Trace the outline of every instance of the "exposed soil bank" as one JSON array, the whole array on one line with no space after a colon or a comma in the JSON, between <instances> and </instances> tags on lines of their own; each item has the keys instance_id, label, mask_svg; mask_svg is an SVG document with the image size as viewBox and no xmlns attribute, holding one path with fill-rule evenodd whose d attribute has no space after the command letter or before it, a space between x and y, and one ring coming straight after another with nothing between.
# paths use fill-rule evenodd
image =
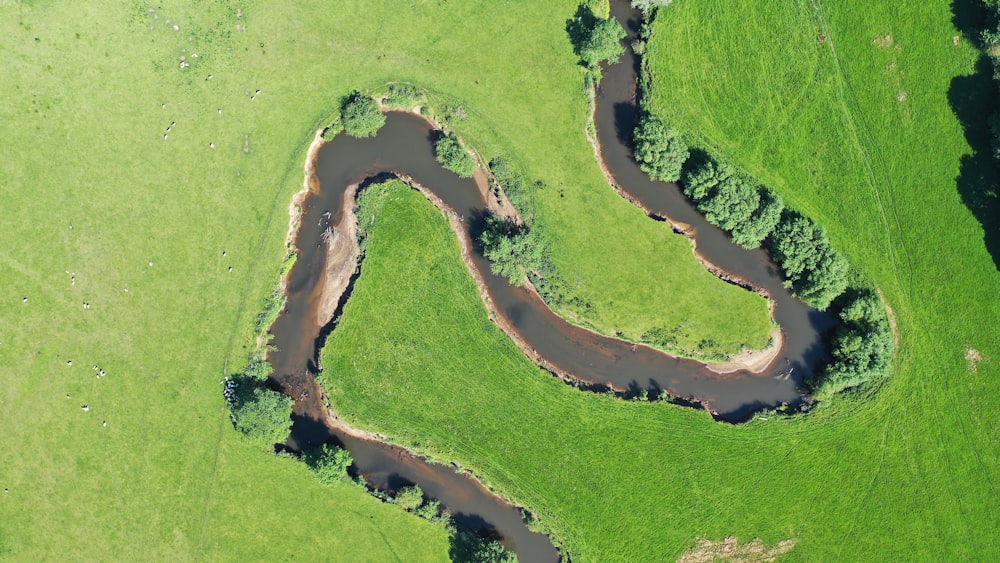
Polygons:
<instances>
[{"instance_id":1,"label":"exposed soil bank","mask_svg":"<svg viewBox=\"0 0 1000 563\"><path fill-rule=\"evenodd\" d=\"M452 513L456 522L471 529L500 535L505 546L518 554L520 561L552 562L561 560L559 553L545 535L531 532L522 519L522 510L492 493L468 473L456 471L456 467L431 462L400 447L387 444L388 438L357 429L332 412L324 392L316 380L318 353L327 334L334 329L356 279L360 254L357 225L354 210L359 181L338 187L335 205L327 206L315 170L316 158L325 143L318 135L309 151L304 189L296 195L290 210L290 234L299 258L285 280L286 307L271 329L275 350L267 355L275 371L271 378L295 401L293 408L294 426L286 446L294 450L306 449L323 443L334 442L346 448L354 459L354 468L372 488L392 493L409 484L418 484L426 495L439 501Z\"/></svg>"},{"instance_id":2,"label":"exposed soil bank","mask_svg":"<svg viewBox=\"0 0 1000 563\"><path fill-rule=\"evenodd\" d=\"M273 378L295 401L295 425L288 445L298 450L331 440L338 441L352 453L357 468L372 487L389 490L414 482L452 511L461 524L494 527L523 561L552 561L559 556L546 537L528 532L517 509L491 494L468 475L455 474L453 467L430 463L398 447L384 444L385 438L357 430L330 412L327 399L313 376L318 370L318 351L334 326L358 275L357 223L354 217L354 198L360 183L388 173L399 177L420 191L444 213L460 242L462 256L493 319L535 363L568 381L594 387L608 386L629 397L645 391L656 397L662 392L704 407L720 419L740 420L759 410L803 401L798 382L825 356L819 334L832 323L830 318L796 301L782 285L781 276L763 251L747 251L731 244L723 232L703 220L674 185L650 181L633 161L630 144L636 116L635 95L638 59L633 54L623 62L608 68L596 98L597 156L611 185L652 217L664 220L695 243L695 255L713 274L768 296L779 326L768 349L744 352L726 363L712 366L671 356L649 347L602 336L571 324L551 311L532 287L513 287L493 273L475 241L485 216L491 212L513 213L509 202L497 203L481 170L474 179L463 179L439 166L433 155L434 127L413 113L389 112L385 126L374 139L354 139L340 134L328 143L318 137L308 151L305 186L290 206L290 228L300 256L285 282L287 305L272 328L277 349L268 356L275 370ZM634 36L639 21L625 2L614 2L613 10Z\"/></svg>"}]
</instances>

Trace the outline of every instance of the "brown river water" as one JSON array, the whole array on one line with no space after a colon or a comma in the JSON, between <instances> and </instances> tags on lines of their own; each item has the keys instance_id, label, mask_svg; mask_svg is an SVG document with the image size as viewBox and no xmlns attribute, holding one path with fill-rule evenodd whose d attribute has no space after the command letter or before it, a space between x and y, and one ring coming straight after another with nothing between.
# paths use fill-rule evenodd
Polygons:
<instances>
[{"instance_id":1,"label":"brown river water","mask_svg":"<svg viewBox=\"0 0 1000 563\"><path fill-rule=\"evenodd\" d=\"M572 325L555 315L533 291L512 286L490 272L487 260L475 251L472 259L484 279L491 300L521 338L547 362L581 382L611 386L628 394L644 389L657 393L664 389L673 396L710 407L717 419L741 421L760 409L802 402L801 380L825 357L821 334L832 326L831 318L799 302L783 287L780 273L763 250L747 251L729 242L724 233L704 220L675 185L650 180L631 159L631 132L638 116L635 102L638 59L629 49L621 61L606 68L598 93L595 119L603 160L618 186L654 215L690 225L700 256L751 286L766 292L774 301L774 317L782 329L784 343L779 355L763 373L735 372L719 376L697 361L675 358L648 347L605 337ZM275 370L272 381L295 400L293 431L285 446L296 451L327 442L339 443L353 455L355 470L374 488L390 492L414 483L452 512L458 524L497 534L522 562L558 561L560 556L546 536L528 531L520 510L487 491L478 481L451 466L428 462L400 448L348 432L332 423L315 378L320 347L336 325L336 320L321 328L316 314L326 263L323 231L340 220L346 188L388 174L406 175L433 192L462 219L470 232L480 223L487 204L473 180L461 178L441 167L434 158L432 142L436 133L428 122L414 114L391 112L375 139L355 139L341 134L321 148L315 164L321 190L306 197L296 241L299 257L287 280L287 305L271 329L277 351L267 355ZM612 13L635 38L640 17L624 0L612 2ZM349 288L335 314L335 320L350 296Z\"/></svg>"}]
</instances>

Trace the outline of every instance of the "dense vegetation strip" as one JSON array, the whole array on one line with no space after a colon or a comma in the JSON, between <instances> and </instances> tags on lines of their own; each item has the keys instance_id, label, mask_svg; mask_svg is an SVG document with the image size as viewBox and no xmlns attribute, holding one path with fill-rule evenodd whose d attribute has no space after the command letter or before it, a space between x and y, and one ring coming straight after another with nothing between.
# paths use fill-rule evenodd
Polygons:
<instances>
[{"instance_id":1,"label":"dense vegetation strip","mask_svg":"<svg viewBox=\"0 0 1000 563\"><path fill-rule=\"evenodd\" d=\"M786 278L785 284L796 296L816 309L825 310L849 287L849 266L845 258L832 245L825 229L794 210L786 208L781 198L748 174L699 148L695 158L690 159L687 146L680 133L657 116L650 100L655 98L656 85L649 73L649 62L643 61L642 92L638 100L642 110L633 137L636 159L642 169L655 178L670 181L680 180L685 194L705 216L708 221L729 233L733 242L747 248L756 248L765 243L772 257ZM877 294L869 288L855 288L838 308L844 324L835 337L835 351L828 366L811 375L808 382L819 397L828 397L832 394L888 375L892 351L892 339L888 318ZM640 42L650 41L649 18L646 19ZM649 17L649 6L643 6ZM643 44L638 52L646 52Z\"/></svg>"},{"instance_id":2,"label":"dense vegetation strip","mask_svg":"<svg viewBox=\"0 0 1000 563\"><path fill-rule=\"evenodd\" d=\"M849 511L817 509L807 513L842 531L846 544L830 547L826 555L860 559L863 544L914 559L996 557L997 543L983 530L983 520L996 528L997 452L986 417L1000 406L984 374L996 374L995 324L1000 312L995 252L991 252L983 197L996 181L990 165L989 131L982 126L996 104L991 67L978 50L982 14L973 2L905 2L882 6L858 0L761 5L749 0L675 2L656 17L646 52L654 86L649 107L683 133L694 146L711 147L774 191L790 206L824 227L831 244L870 279L858 282L861 287L878 286L897 321L900 346L893 362L894 375L875 396L861 388L836 409L840 422L809 425L809 437L821 441L829 437L827 424L849 434L831 452L868 442L869 454L857 454L854 475L868 484L861 498L848 500L843 491L831 489L827 493ZM795 462L775 465L784 478ZM830 530L818 543L832 542L838 534ZM816 461L814 475L831 475ZM898 487L909 478L924 484ZM816 460L830 458L815 449ZM936 497L942 504L925 508Z\"/></svg>"}]
</instances>

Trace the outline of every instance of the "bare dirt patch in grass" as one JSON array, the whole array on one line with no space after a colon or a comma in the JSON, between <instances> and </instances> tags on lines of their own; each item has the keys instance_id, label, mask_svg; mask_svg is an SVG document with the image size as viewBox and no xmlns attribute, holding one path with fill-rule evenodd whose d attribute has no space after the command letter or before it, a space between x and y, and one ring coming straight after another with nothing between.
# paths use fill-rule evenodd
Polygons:
<instances>
[{"instance_id":1,"label":"bare dirt patch in grass","mask_svg":"<svg viewBox=\"0 0 1000 563\"><path fill-rule=\"evenodd\" d=\"M788 552L795 546L796 542L792 539L780 541L773 547L767 549L761 539L755 538L749 542L741 545L735 536L730 536L721 541L715 542L702 538L697 538L695 547L685 552L677 559L677 563L706 563L722 561L737 563L747 563L774 562L778 556Z\"/></svg>"},{"instance_id":2,"label":"bare dirt patch in grass","mask_svg":"<svg viewBox=\"0 0 1000 563\"><path fill-rule=\"evenodd\" d=\"M976 373L978 369L978 363L983 361L983 356L979 351L969 346L966 350L965 357L967 364L967 369L969 373Z\"/></svg>"}]
</instances>

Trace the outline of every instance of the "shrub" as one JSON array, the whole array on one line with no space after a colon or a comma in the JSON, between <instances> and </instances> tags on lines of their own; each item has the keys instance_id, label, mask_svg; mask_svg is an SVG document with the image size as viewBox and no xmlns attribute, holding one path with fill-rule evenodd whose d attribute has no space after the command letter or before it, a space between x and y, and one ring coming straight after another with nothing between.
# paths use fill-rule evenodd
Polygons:
<instances>
[{"instance_id":1,"label":"shrub","mask_svg":"<svg viewBox=\"0 0 1000 563\"><path fill-rule=\"evenodd\" d=\"M799 298L817 309L825 309L830 305L831 301L843 292L847 284L848 263L831 245L824 229L797 213L785 211L772 234L772 255L788 279L785 285L792 288Z\"/></svg>"},{"instance_id":2,"label":"shrub","mask_svg":"<svg viewBox=\"0 0 1000 563\"><path fill-rule=\"evenodd\" d=\"M428 520L435 520L439 516L441 509L440 503L435 500L430 500L416 509L415 512L418 516Z\"/></svg>"},{"instance_id":3,"label":"shrub","mask_svg":"<svg viewBox=\"0 0 1000 563\"><path fill-rule=\"evenodd\" d=\"M635 149L635 157L641 169L646 172L655 179L672 182L680 178L682 166L689 156L688 147L678 132L665 124L662 120L649 114L644 114L641 119L633 134Z\"/></svg>"},{"instance_id":4,"label":"shrub","mask_svg":"<svg viewBox=\"0 0 1000 563\"><path fill-rule=\"evenodd\" d=\"M415 86L403 84L389 86L388 90L383 100L384 105L390 108L396 109L409 110L424 102L424 96Z\"/></svg>"},{"instance_id":5,"label":"shrub","mask_svg":"<svg viewBox=\"0 0 1000 563\"><path fill-rule=\"evenodd\" d=\"M506 277L511 284L519 286L524 284L529 272L541 269L546 261L545 247L542 239L537 232L524 227L517 227L496 216L489 216L486 220L485 228L479 239L482 245L484 254L491 262L491 272Z\"/></svg>"},{"instance_id":6,"label":"shrub","mask_svg":"<svg viewBox=\"0 0 1000 563\"><path fill-rule=\"evenodd\" d=\"M854 387L888 374L893 345L891 329L885 308L879 296L868 288L848 290L838 302L842 307L838 315L842 324L837 330L832 343L831 361L816 380L810 382L818 396L828 396L848 388Z\"/></svg>"},{"instance_id":7,"label":"shrub","mask_svg":"<svg viewBox=\"0 0 1000 563\"><path fill-rule=\"evenodd\" d=\"M527 219L531 216L533 198L531 194L533 187L526 178L516 167L512 162L504 157L499 156L492 159L489 163L489 167L499 188L503 190L510 202L523 218Z\"/></svg>"},{"instance_id":8,"label":"shrub","mask_svg":"<svg viewBox=\"0 0 1000 563\"><path fill-rule=\"evenodd\" d=\"M343 130L343 126L339 118L324 129L321 135L323 139L327 141L331 141L335 138L337 134Z\"/></svg>"},{"instance_id":9,"label":"shrub","mask_svg":"<svg viewBox=\"0 0 1000 563\"><path fill-rule=\"evenodd\" d=\"M319 447L311 449L304 454L306 463L324 485L335 485L344 481L348 468L354 462L348 450L332 445L325 444Z\"/></svg>"},{"instance_id":10,"label":"shrub","mask_svg":"<svg viewBox=\"0 0 1000 563\"><path fill-rule=\"evenodd\" d=\"M267 379L273 371L273 369L269 362L265 361L261 353L254 353L250 358L247 365L244 369L243 374L244 378L261 382Z\"/></svg>"},{"instance_id":11,"label":"shrub","mask_svg":"<svg viewBox=\"0 0 1000 563\"><path fill-rule=\"evenodd\" d=\"M231 412L231 416L234 426L238 430L250 441L270 446L284 441L289 434L292 424L290 416L293 401L285 395L260 386L258 382L251 379L238 378L227 381L226 396Z\"/></svg>"},{"instance_id":12,"label":"shrub","mask_svg":"<svg viewBox=\"0 0 1000 563\"><path fill-rule=\"evenodd\" d=\"M384 125L386 118L381 112L377 103L373 99L354 91L344 102L341 109L341 121L346 132L353 137L362 138L375 136L380 128Z\"/></svg>"},{"instance_id":13,"label":"shrub","mask_svg":"<svg viewBox=\"0 0 1000 563\"><path fill-rule=\"evenodd\" d=\"M483 538L468 530L456 528L451 532L449 554L451 561L459 563L517 563L516 555L505 550L503 546L496 540L488 538Z\"/></svg>"},{"instance_id":14,"label":"shrub","mask_svg":"<svg viewBox=\"0 0 1000 563\"><path fill-rule=\"evenodd\" d=\"M414 485L400 489L397 493L392 502L397 505L408 511L416 511L423 503L423 492L419 486Z\"/></svg>"},{"instance_id":15,"label":"shrub","mask_svg":"<svg viewBox=\"0 0 1000 563\"><path fill-rule=\"evenodd\" d=\"M287 299L280 287L273 290L271 295L266 299L263 310L259 313L255 319L255 334L262 335L268 331L284 308Z\"/></svg>"},{"instance_id":16,"label":"shrub","mask_svg":"<svg viewBox=\"0 0 1000 563\"><path fill-rule=\"evenodd\" d=\"M440 137L435 143L435 153L437 161L445 167L462 177L471 177L475 171L475 163L469 154L462 146L458 139L453 133L449 133Z\"/></svg>"}]
</instances>

